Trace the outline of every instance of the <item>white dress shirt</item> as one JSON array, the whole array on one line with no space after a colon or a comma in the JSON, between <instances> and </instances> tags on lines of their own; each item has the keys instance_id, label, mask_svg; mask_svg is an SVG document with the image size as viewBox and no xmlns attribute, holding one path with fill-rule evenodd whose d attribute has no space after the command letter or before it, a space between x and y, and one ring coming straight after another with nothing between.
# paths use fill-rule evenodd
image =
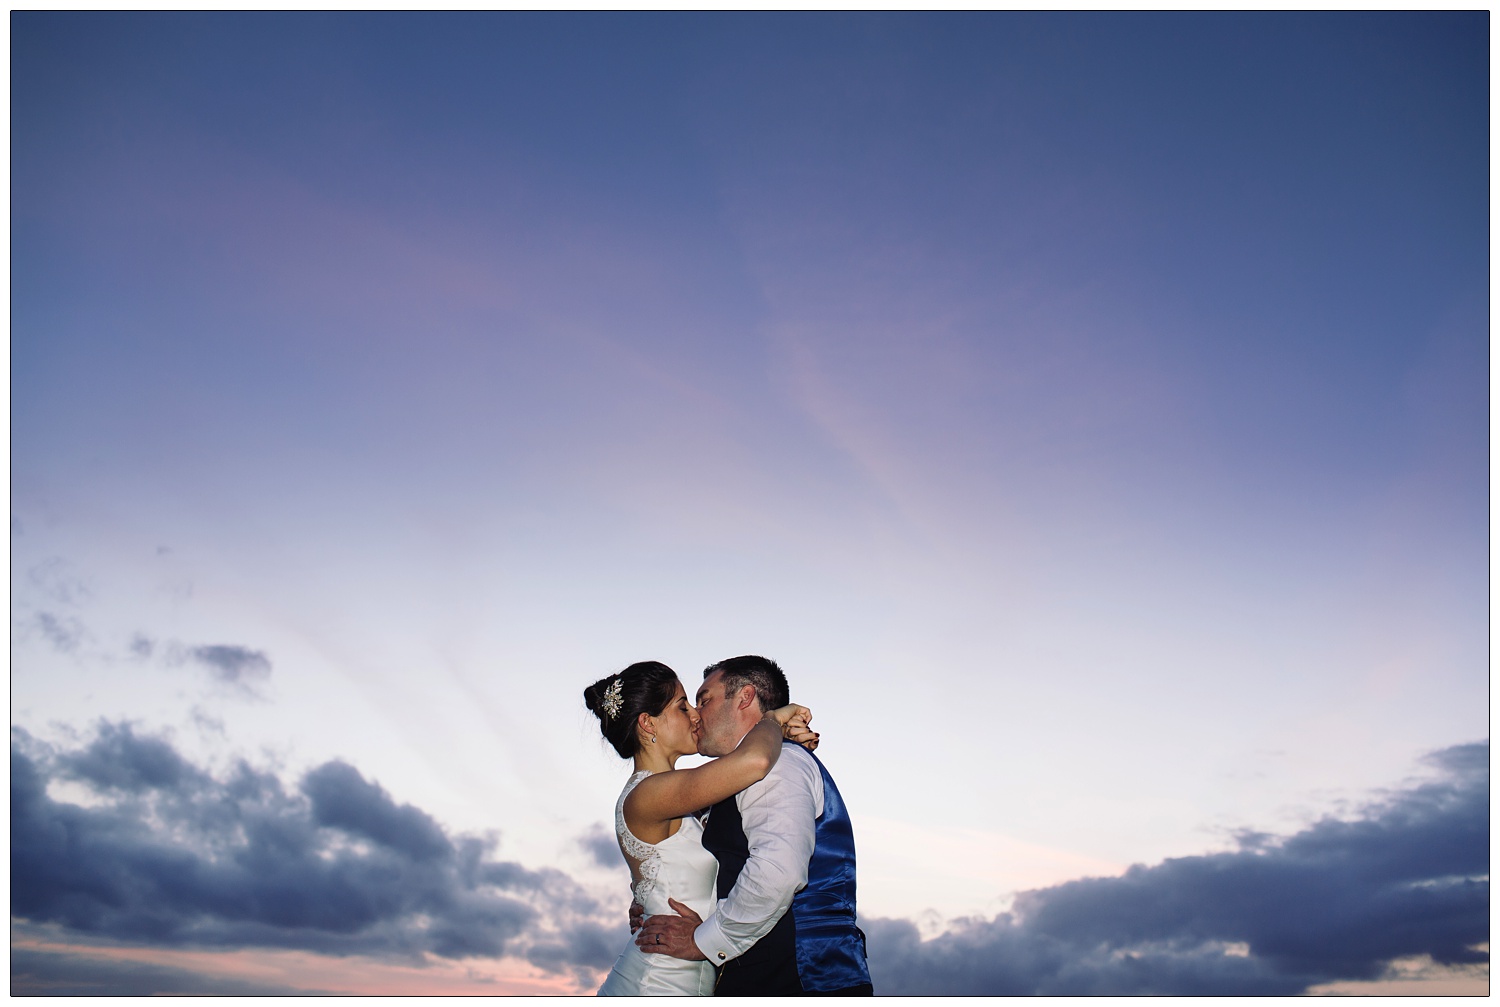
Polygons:
<instances>
[{"instance_id":1,"label":"white dress shirt","mask_svg":"<svg viewBox=\"0 0 1500 1007\"><path fill-rule=\"evenodd\" d=\"M735 796L750 854L729 895L719 902L713 914L694 931L694 942L711 963L719 965L746 952L774 927L807 882L809 862L815 847L815 822L824 809L822 775L813 757L799 745L784 745L777 762L766 777Z\"/></svg>"}]
</instances>

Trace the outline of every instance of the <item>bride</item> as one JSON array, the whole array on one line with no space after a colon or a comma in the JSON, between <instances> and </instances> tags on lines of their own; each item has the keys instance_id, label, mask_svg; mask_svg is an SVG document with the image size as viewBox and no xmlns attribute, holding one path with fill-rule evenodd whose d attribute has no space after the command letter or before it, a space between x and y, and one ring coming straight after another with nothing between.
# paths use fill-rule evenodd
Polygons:
<instances>
[{"instance_id":1,"label":"bride","mask_svg":"<svg viewBox=\"0 0 1500 1007\"><path fill-rule=\"evenodd\" d=\"M635 770L620 795L615 812L616 835L632 876L634 897L648 916L676 912L671 901L687 906L706 919L716 905L717 860L701 846L701 812L764 778L780 756L782 736L814 748L818 737L807 728L811 711L792 704L767 713L731 753L696 768L677 770L674 765L682 755L697 754L700 720L675 672L660 662L640 662L583 690L586 705L599 719L603 736L623 758L633 758ZM689 961L641 952L631 940L614 965L597 995L713 995L715 971L707 961Z\"/></svg>"}]
</instances>

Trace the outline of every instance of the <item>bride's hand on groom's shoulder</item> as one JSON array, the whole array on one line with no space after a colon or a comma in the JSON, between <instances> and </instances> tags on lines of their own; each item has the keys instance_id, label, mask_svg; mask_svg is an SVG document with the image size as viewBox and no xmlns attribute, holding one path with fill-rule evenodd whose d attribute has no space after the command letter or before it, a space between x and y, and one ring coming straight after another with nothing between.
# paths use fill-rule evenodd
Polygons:
<instances>
[{"instance_id":1,"label":"bride's hand on groom's shoulder","mask_svg":"<svg viewBox=\"0 0 1500 1007\"><path fill-rule=\"evenodd\" d=\"M794 720L800 720L805 724L811 723L812 711L808 708L795 704L788 704L779 708L769 711L769 716L775 719L778 724L784 727Z\"/></svg>"},{"instance_id":2,"label":"bride's hand on groom's shoulder","mask_svg":"<svg viewBox=\"0 0 1500 1007\"><path fill-rule=\"evenodd\" d=\"M819 743L820 735L799 722L792 721L784 729L784 737L796 743L804 746L807 750L812 751L816 749Z\"/></svg>"},{"instance_id":3,"label":"bride's hand on groom's shoulder","mask_svg":"<svg viewBox=\"0 0 1500 1007\"><path fill-rule=\"evenodd\" d=\"M781 726L784 738L802 745L810 751L815 750L819 741L819 735L810 729L812 710L795 704L789 704L770 713Z\"/></svg>"}]
</instances>

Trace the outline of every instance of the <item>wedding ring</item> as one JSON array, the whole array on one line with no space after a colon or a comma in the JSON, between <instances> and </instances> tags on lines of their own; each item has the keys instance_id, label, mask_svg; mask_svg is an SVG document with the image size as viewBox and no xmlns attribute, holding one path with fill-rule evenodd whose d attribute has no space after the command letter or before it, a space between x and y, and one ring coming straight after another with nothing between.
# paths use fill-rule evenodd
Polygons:
<instances>
[{"instance_id":1,"label":"wedding ring","mask_svg":"<svg viewBox=\"0 0 1500 1007\"><path fill-rule=\"evenodd\" d=\"M659 945L662 943L660 934L656 934L656 944Z\"/></svg>"}]
</instances>

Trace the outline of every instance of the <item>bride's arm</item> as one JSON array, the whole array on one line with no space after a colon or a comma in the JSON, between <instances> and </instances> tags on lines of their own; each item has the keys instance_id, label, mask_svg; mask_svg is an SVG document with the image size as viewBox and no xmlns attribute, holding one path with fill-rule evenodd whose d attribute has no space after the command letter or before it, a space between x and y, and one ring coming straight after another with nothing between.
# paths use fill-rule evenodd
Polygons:
<instances>
[{"instance_id":1,"label":"bride's arm","mask_svg":"<svg viewBox=\"0 0 1500 1007\"><path fill-rule=\"evenodd\" d=\"M765 778L780 756L783 727L796 716L804 726L811 713L802 707L791 705L766 713L732 752L698 767L655 774L643 781L628 797L624 808L628 823L663 822L682 817L712 805Z\"/></svg>"}]
</instances>

